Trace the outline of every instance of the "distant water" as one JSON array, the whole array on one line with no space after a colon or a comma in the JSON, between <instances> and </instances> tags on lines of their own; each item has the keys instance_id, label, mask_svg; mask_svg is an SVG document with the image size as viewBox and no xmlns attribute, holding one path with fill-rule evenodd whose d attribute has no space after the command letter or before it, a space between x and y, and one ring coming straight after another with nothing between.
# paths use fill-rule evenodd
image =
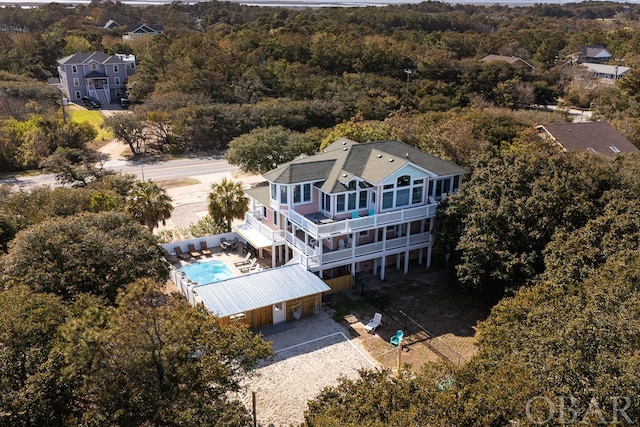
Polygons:
<instances>
[{"instance_id":1,"label":"distant water","mask_svg":"<svg viewBox=\"0 0 640 427\"><path fill-rule=\"evenodd\" d=\"M352 7L375 6L383 6L395 4L418 4L425 0L230 0L230 1L246 5L263 6L304 7ZM512 6L532 6L536 4L557 4L578 3L583 0L449 0L443 2L451 4L461 4L492 5L498 4ZM0 0L0 6L13 6L17 5L25 7L31 7L53 2L67 4L89 4L91 0ZM175 0L120 0L125 4L141 6L148 5L158 5L170 3ZM613 2L639 4L640 0L614 0ZM182 3L197 3L209 0L183 0Z\"/></svg>"}]
</instances>

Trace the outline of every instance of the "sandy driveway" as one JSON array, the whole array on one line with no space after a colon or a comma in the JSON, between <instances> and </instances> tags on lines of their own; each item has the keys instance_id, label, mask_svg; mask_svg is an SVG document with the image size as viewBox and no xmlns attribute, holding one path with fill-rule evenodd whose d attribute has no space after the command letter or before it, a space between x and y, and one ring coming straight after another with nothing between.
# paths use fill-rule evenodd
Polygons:
<instances>
[{"instance_id":1,"label":"sandy driveway","mask_svg":"<svg viewBox=\"0 0 640 427\"><path fill-rule=\"evenodd\" d=\"M287 329L265 336L264 340L271 341L276 356L257 371L257 375L245 384L245 391L240 397L251 410L251 392L256 392L256 409L258 424L262 426L282 426L297 425L303 422L303 414L307 406L307 401L318 395L324 387L337 385L339 377L358 378L358 369L365 368L371 369L379 365L362 348L360 344L361 337L352 338L346 328L332 319L326 312L322 312L297 321L287 322Z\"/></svg>"}]
</instances>

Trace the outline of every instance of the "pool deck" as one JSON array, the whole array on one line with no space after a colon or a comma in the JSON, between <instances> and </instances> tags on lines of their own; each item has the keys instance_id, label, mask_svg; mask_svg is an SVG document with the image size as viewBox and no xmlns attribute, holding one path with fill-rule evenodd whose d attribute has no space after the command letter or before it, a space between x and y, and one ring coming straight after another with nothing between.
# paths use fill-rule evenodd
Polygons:
<instances>
[{"instance_id":1,"label":"pool deck","mask_svg":"<svg viewBox=\"0 0 640 427\"><path fill-rule=\"evenodd\" d=\"M220 248L209 248L211 255L207 256L203 255L197 258L191 258L191 260L181 260L173 265L177 268L197 262L204 262L212 260L216 260L223 261L231 270L234 274L235 277L240 276L243 274L248 274L240 271L240 267L235 266L233 262L242 261L245 257L242 248L239 244L239 249L236 251L224 251ZM262 258L258 260L257 264L264 269L271 267L271 259Z\"/></svg>"}]
</instances>

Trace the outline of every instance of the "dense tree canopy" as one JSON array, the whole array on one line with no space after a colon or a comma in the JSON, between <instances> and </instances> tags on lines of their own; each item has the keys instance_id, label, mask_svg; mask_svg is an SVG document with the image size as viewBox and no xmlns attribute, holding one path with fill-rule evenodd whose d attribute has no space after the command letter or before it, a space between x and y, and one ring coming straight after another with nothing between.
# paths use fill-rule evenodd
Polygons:
<instances>
[{"instance_id":1,"label":"dense tree canopy","mask_svg":"<svg viewBox=\"0 0 640 427\"><path fill-rule=\"evenodd\" d=\"M101 296L113 301L119 289L139 278L145 277L161 280L167 277L166 266L161 262L162 252L148 229L136 223L125 213L105 212L96 214L89 213L45 221L19 232L9 245L9 253L2 259L4 283L10 285L25 285L38 292L48 292L69 299L80 293L89 293Z\"/></svg>"}]
</instances>

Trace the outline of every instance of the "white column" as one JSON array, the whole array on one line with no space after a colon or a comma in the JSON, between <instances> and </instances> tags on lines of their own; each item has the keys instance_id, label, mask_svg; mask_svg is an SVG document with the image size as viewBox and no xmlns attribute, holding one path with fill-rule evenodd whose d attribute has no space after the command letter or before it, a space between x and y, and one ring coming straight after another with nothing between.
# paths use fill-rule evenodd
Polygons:
<instances>
[{"instance_id":1,"label":"white column","mask_svg":"<svg viewBox=\"0 0 640 427\"><path fill-rule=\"evenodd\" d=\"M272 246L272 268L275 268L276 266L276 247L274 246Z\"/></svg>"},{"instance_id":2,"label":"white column","mask_svg":"<svg viewBox=\"0 0 640 427\"><path fill-rule=\"evenodd\" d=\"M426 267L428 270L431 266L431 256L432 248L430 245L427 249L427 254Z\"/></svg>"},{"instance_id":3,"label":"white column","mask_svg":"<svg viewBox=\"0 0 640 427\"><path fill-rule=\"evenodd\" d=\"M382 281L384 280L385 272L386 259L386 255L383 255L381 259L382 264L381 265L380 280Z\"/></svg>"}]
</instances>

